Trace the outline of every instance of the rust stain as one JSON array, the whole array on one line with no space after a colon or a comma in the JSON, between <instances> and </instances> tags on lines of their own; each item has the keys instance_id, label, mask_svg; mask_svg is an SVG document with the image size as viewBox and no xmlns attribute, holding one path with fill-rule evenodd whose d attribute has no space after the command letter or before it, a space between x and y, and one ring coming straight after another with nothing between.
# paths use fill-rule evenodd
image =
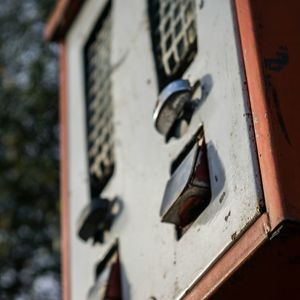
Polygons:
<instances>
[{"instance_id":1,"label":"rust stain","mask_svg":"<svg viewBox=\"0 0 300 300\"><path fill-rule=\"evenodd\" d=\"M231 236L232 241L236 240L238 235L237 232L234 232Z\"/></svg>"}]
</instances>

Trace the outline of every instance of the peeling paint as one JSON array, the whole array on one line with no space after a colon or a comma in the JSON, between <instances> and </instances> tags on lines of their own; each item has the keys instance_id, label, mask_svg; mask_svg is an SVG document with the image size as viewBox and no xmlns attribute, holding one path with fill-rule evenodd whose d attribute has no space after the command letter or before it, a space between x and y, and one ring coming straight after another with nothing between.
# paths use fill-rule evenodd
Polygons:
<instances>
[{"instance_id":1,"label":"peeling paint","mask_svg":"<svg viewBox=\"0 0 300 300\"><path fill-rule=\"evenodd\" d=\"M219 203L222 203L225 197L226 193L224 192L223 192L219 200Z\"/></svg>"},{"instance_id":2,"label":"peeling paint","mask_svg":"<svg viewBox=\"0 0 300 300\"><path fill-rule=\"evenodd\" d=\"M226 218L224 218L226 222L227 222L231 214L231 211L229 211L229 213L224 217Z\"/></svg>"}]
</instances>

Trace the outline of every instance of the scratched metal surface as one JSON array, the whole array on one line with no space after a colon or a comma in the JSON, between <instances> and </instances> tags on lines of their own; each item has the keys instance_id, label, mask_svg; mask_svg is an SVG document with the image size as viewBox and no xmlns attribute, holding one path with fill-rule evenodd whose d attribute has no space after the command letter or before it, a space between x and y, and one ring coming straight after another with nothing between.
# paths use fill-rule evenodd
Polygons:
<instances>
[{"instance_id":1,"label":"scratched metal surface","mask_svg":"<svg viewBox=\"0 0 300 300\"><path fill-rule=\"evenodd\" d=\"M152 115L158 91L148 23L146 1L134 0L115 0L113 5L112 50L112 97L114 106L115 150L116 169L112 179L104 192L104 196L120 195L125 207L115 225L106 245L93 247L79 241L76 235L76 221L81 210L88 200L88 184L84 116L84 96L82 58L82 48L101 11L104 1L91 0L86 3L67 37L69 74L68 86L69 104L70 213L71 239L71 283L73 299L84 299L88 289L93 283L93 267L115 237L119 237L121 258L124 299L178 299L185 291L233 241L244 228L258 216L258 203L261 198L260 182L253 142L254 138L244 86L244 80L234 28L234 22L230 0L206 0L203 7L197 2L198 53L194 61L183 76L192 80L203 79L207 95L194 116L187 132L181 139L172 139L167 145L153 127ZM210 204L179 241L175 240L173 225L161 224L159 217L159 211L165 186L169 176L170 164L198 128L200 123L204 121L212 190L212 199Z\"/></svg>"}]
</instances>

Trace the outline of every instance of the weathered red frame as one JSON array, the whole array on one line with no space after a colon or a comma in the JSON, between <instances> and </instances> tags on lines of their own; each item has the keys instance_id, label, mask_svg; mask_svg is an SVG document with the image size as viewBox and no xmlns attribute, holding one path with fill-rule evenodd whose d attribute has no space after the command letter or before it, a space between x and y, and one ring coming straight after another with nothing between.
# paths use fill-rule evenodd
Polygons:
<instances>
[{"instance_id":1,"label":"weathered red frame","mask_svg":"<svg viewBox=\"0 0 300 300\"><path fill-rule=\"evenodd\" d=\"M300 189L300 153L300 123L297 115L300 111L300 103L297 99L296 87L299 80L298 72L300 65L299 55L300 51L300 41L298 15L300 8L300 2L295 0L288 0L283 2L279 0L234 0L233 2L236 12L238 27L251 107L264 195L267 212L260 217L243 235L212 267L187 294L184 299L205 299L210 297L214 298L215 293L219 289L244 265L251 260L260 260L255 256L259 249L264 249L264 244L270 241L270 237L276 234L280 226L288 221L300 222L300 203L299 199ZM278 47L286 47L289 56L288 61L275 71L267 68L266 61L276 59ZM281 249L288 257L300 252L300 238L293 233L287 238L293 243L293 247ZM293 265L287 265L291 272L288 277L282 278L281 285L285 285L287 289L296 288L292 278L300 275ZM263 266L256 265L257 269L255 276L265 283L266 288L274 279L272 272L278 273L274 259L274 269L269 269L269 277L259 277ZM230 294L237 293L244 299L248 299L242 288L242 281L229 288ZM248 276L248 284L255 290L255 277ZM271 294L271 290L256 295L262 299ZM276 288L271 299L277 299ZM226 298L226 294L221 294L221 298ZM273 245L279 249L280 244Z\"/></svg>"},{"instance_id":2,"label":"weathered red frame","mask_svg":"<svg viewBox=\"0 0 300 300\"><path fill-rule=\"evenodd\" d=\"M67 32L84 2L84 0L58 0L57 4L48 22L44 32L46 40L60 42L60 55L59 59L60 69L60 122L60 180L61 226L61 262L62 284L62 292L64 300L71 300L71 285L70 275L71 277L70 254L71 250L70 246L69 227L70 229L69 212L69 201L68 166L68 110L67 87L68 78L67 69L67 54L65 41L65 37Z\"/></svg>"},{"instance_id":3,"label":"weathered red frame","mask_svg":"<svg viewBox=\"0 0 300 300\"><path fill-rule=\"evenodd\" d=\"M296 89L298 81L298 72L300 65L298 57L300 48L299 27L297 12L300 8L300 1L288 0L283 2L278 0L273 1L267 0L262 1L256 0L235 0L236 9L239 26L244 62L256 136L259 160L262 177L265 200L272 228L276 227L283 219L300 220L300 203L296 198L300 193L299 178L300 158L299 154L300 144L299 125L297 115L300 111L300 103L297 99ZM276 58L278 50L282 46L286 47L289 58L287 64L281 66L281 70L271 71L266 65L266 61Z\"/></svg>"},{"instance_id":4,"label":"weathered red frame","mask_svg":"<svg viewBox=\"0 0 300 300\"><path fill-rule=\"evenodd\" d=\"M68 166L68 111L67 88L67 60L65 44L63 42L60 47L60 115L59 113L60 119L60 179L61 219L61 269L62 277L63 299L71 299L70 276L70 266L69 259L70 255L69 234L70 227L69 220L69 201Z\"/></svg>"},{"instance_id":5,"label":"weathered red frame","mask_svg":"<svg viewBox=\"0 0 300 300\"><path fill-rule=\"evenodd\" d=\"M243 58L253 118L260 169L266 206L266 211L205 274L186 295L184 299L204 299L214 294L241 266L254 257L258 249L261 249L284 220L300 221L300 202L298 198L300 193L300 123L297 118L300 111L300 101L298 101L296 92L300 62L298 56L300 52L300 35L297 31L298 15L300 8L300 1L296 0L231 0L235 8ZM60 0L53 14L48 23L45 33L47 39L60 41L61 45L60 60L60 86L61 162L62 257L63 295L65 300L71 299L70 288L69 235L68 187L67 98L67 69L66 52L64 39L68 30L85 0ZM282 66L281 70L275 72L267 68L264 62L268 59L276 58L277 52L279 46L285 46L288 50L288 63Z\"/></svg>"}]
</instances>

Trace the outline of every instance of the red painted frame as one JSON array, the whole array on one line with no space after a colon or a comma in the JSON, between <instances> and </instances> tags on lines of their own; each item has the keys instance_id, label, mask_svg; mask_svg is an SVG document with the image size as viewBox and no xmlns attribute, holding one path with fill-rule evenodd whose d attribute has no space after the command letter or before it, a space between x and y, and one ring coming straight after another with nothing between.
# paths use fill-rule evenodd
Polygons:
<instances>
[{"instance_id":1,"label":"red painted frame","mask_svg":"<svg viewBox=\"0 0 300 300\"><path fill-rule=\"evenodd\" d=\"M61 218L61 256L62 278L62 283L63 299L67 300L71 299L70 276L71 269L70 268L70 250L71 252L69 241L70 240L69 233L70 228L69 219L69 195L68 172L68 107L67 84L67 57L65 44L63 42L60 47L60 110L59 114L60 120L60 196Z\"/></svg>"},{"instance_id":2,"label":"red painted frame","mask_svg":"<svg viewBox=\"0 0 300 300\"><path fill-rule=\"evenodd\" d=\"M300 67L300 42L298 14L300 7L300 2L296 0L281 1L277 0L233 0L236 13L237 21L246 76L255 132L259 163L267 212L258 219L228 251L207 272L188 293L183 299L201 299L214 298L215 292L219 289L217 298L222 295L222 286L249 261L252 263L261 258L255 258L259 250L264 249L264 243L272 244L270 237L280 235L281 226L288 227L289 222L294 222L299 228L300 212L300 124L298 115L300 111L300 103L297 96L298 71ZM248 278L247 284L255 286L255 280L261 280L268 284L272 285L272 272L279 272L271 263L269 271L270 276L261 278L259 269L264 266L257 266L256 278ZM294 242L293 247L284 249L289 260L293 259L294 251L300 253L300 237L292 234L287 240ZM288 276L281 279L281 285L294 290L296 286ZM226 289L247 298L239 284ZM291 270L290 276L299 276L299 272L295 271L294 265L284 265ZM280 297L273 288L273 299ZM275 250L283 245L274 243ZM267 290L262 294L268 294Z\"/></svg>"}]
</instances>

